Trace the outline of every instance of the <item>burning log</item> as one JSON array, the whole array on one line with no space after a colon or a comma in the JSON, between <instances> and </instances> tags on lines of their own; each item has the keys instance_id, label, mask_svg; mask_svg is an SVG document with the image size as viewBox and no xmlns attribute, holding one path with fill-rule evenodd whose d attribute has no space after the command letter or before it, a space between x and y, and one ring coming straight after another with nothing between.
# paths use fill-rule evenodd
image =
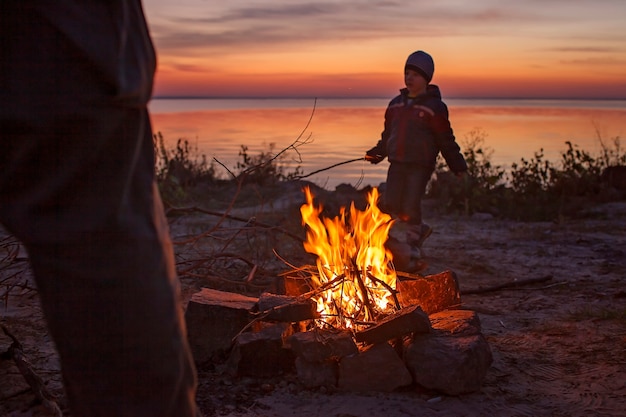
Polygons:
<instances>
[{"instance_id":1,"label":"burning log","mask_svg":"<svg viewBox=\"0 0 626 417\"><path fill-rule=\"evenodd\" d=\"M398 303L393 303L396 276L392 263L392 253L384 247L393 221L389 215L380 211L377 206L378 192L375 188L368 195L368 204L364 211L357 210L353 203L348 210L342 208L339 216L332 219L321 217L322 207L313 205L313 197L308 188L305 188L306 204L302 205L300 211L307 230L307 238L304 244L305 250L317 256L317 275L313 274L311 280L314 291L325 287L324 291L320 291L316 298L323 320L319 324L340 328L358 328L363 323L374 322L379 318L392 312L398 307Z\"/></svg>"},{"instance_id":2,"label":"burning log","mask_svg":"<svg viewBox=\"0 0 626 417\"><path fill-rule=\"evenodd\" d=\"M357 342L363 342L369 344L380 343L413 333L429 333L431 328L430 322L428 317L419 306L412 306L394 313L380 321L374 326L356 333L355 338Z\"/></svg>"}]
</instances>

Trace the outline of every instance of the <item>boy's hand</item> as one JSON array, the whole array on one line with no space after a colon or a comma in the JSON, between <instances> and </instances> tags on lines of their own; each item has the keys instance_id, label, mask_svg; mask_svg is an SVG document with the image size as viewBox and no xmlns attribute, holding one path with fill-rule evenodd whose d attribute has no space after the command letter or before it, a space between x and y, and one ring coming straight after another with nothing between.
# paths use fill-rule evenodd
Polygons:
<instances>
[{"instance_id":1,"label":"boy's hand","mask_svg":"<svg viewBox=\"0 0 626 417\"><path fill-rule=\"evenodd\" d=\"M373 164L377 164L383 161L384 160L384 156L380 155L370 155L366 154L365 159L367 161L368 161Z\"/></svg>"},{"instance_id":2,"label":"boy's hand","mask_svg":"<svg viewBox=\"0 0 626 417\"><path fill-rule=\"evenodd\" d=\"M367 151L365 156L365 160L368 161L373 164L377 164L384 160L385 156L382 155L377 152L377 148L376 147Z\"/></svg>"}]
</instances>

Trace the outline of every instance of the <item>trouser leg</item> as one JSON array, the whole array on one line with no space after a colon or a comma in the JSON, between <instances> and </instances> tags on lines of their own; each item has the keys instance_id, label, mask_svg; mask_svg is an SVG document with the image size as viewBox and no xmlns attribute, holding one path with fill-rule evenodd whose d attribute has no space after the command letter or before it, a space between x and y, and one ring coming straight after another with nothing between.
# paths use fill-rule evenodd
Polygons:
<instances>
[{"instance_id":1,"label":"trouser leg","mask_svg":"<svg viewBox=\"0 0 626 417\"><path fill-rule=\"evenodd\" d=\"M406 224L406 241L412 246L420 249L424 241L431 233L432 229L422 221L422 199L424 194L429 180L432 174L432 169L420 167L416 167L409 164L404 164L392 163L388 171L386 195L386 207L399 218L399 220Z\"/></svg>"},{"instance_id":2,"label":"trouser leg","mask_svg":"<svg viewBox=\"0 0 626 417\"><path fill-rule=\"evenodd\" d=\"M155 59L140 1L114 0L103 2L0 2L0 200L0 220L28 249L48 326L59 353L72 417L194 417L195 373L186 340L171 247L160 201L154 187L154 153L146 103L151 94Z\"/></svg>"},{"instance_id":3,"label":"trouser leg","mask_svg":"<svg viewBox=\"0 0 626 417\"><path fill-rule=\"evenodd\" d=\"M150 237L133 234L132 230L109 230L105 233L90 233L82 242L28 245L28 250L49 328L60 355L66 391L73 415L94 417L157 416L179 417L195 415L195 374L187 345L174 268L172 248L166 230L161 205L155 204L155 228L159 235Z\"/></svg>"},{"instance_id":4,"label":"trouser leg","mask_svg":"<svg viewBox=\"0 0 626 417\"><path fill-rule=\"evenodd\" d=\"M422 221L422 199L432 172L431 168L417 167L410 164L392 163L389 168L387 178L385 196L385 209L398 216L399 219L410 224L420 224Z\"/></svg>"}]
</instances>

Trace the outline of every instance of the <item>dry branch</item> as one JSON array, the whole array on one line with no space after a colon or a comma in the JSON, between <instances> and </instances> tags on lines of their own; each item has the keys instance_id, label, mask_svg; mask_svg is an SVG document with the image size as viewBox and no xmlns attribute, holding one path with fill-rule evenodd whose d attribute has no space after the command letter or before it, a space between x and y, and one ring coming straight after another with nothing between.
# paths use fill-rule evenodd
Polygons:
<instances>
[{"instance_id":1,"label":"dry branch","mask_svg":"<svg viewBox=\"0 0 626 417\"><path fill-rule=\"evenodd\" d=\"M228 214L228 213L214 211L200 208L196 206L184 208L172 208L168 209L167 214L188 214L194 212L221 217L245 223L249 225L271 230L275 230L300 242L303 240L301 236L298 236L279 226L272 225L257 221L256 218L244 218ZM176 244L183 244L192 242L191 241L173 242ZM193 240L198 240L194 238Z\"/></svg>"},{"instance_id":2,"label":"dry branch","mask_svg":"<svg viewBox=\"0 0 626 417\"><path fill-rule=\"evenodd\" d=\"M1 325L3 331L12 341L12 343L6 352L2 356L13 360L22 375L39 401L56 417L62 417L62 413L53 395L46 389L45 384L41 378L33 369L31 364L24 358L22 346L15 336L3 325Z\"/></svg>"}]
</instances>

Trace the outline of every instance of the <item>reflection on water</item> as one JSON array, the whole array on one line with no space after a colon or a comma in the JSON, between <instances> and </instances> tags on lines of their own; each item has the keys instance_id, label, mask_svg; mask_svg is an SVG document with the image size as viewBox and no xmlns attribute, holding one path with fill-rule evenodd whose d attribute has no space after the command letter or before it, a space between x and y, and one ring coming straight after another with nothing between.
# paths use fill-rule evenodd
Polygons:
<instances>
[{"instance_id":1,"label":"reflection on water","mask_svg":"<svg viewBox=\"0 0 626 417\"><path fill-rule=\"evenodd\" d=\"M178 138L185 138L209 158L215 158L230 169L235 167L241 145L246 145L251 155L268 150L271 142L277 151L298 142L305 142L287 154L293 165L301 165L304 174L344 161L360 157L378 141L383 124L383 116L388 99L348 100L212 100L171 100L155 99L151 104L154 132L161 132L169 146L173 146ZM599 136L606 144L613 147L612 138L624 137L626 129L626 101L586 102L522 100L458 100L448 100L451 122L461 147L476 128L485 134L484 146L493 150L492 163L507 167L523 158L530 160L538 150L543 149L545 158L556 163L566 148L565 142L569 141L594 155L601 150ZM377 185L384 180L388 165L386 161L376 166L363 162L355 162L325 171L309 179L331 189L340 183Z\"/></svg>"}]
</instances>

